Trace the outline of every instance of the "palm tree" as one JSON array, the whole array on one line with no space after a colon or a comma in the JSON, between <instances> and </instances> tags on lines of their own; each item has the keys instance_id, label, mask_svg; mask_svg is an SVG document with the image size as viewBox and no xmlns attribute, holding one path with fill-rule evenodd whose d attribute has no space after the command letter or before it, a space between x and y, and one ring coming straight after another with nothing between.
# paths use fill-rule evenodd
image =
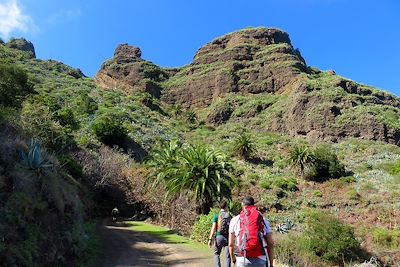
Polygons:
<instances>
[{"instance_id":1,"label":"palm tree","mask_svg":"<svg viewBox=\"0 0 400 267\"><path fill-rule=\"evenodd\" d=\"M236 137L234 141L234 145L233 149L234 153L245 159L249 158L250 155L254 152L255 152L255 147L249 134L242 132Z\"/></svg>"},{"instance_id":2,"label":"palm tree","mask_svg":"<svg viewBox=\"0 0 400 267\"><path fill-rule=\"evenodd\" d=\"M199 145L197 146L187 146L180 149L173 160L163 161L166 165L160 168L155 182L158 184L163 181L167 193L167 197L175 196L186 193L196 201L197 205L196 213L201 214L207 214L215 201L224 198L230 199L231 195L231 190L232 180L229 174L230 166L224 154L210 150L207 148Z\"/></svg>"},{"instance_id":3,"label":"palm tree","mask_svg":"<svg viewBox=\"0 0 400 267\"><path fill-rule=\"evenodd\" d=\"M304 171L307 166L309 166L313 165L315 161L315 157L313 151L311 151L309 147L302 145L296 145L290 150L289 155L289 163L293 166L297 168L300 168L300 173L302 177L303 179L304 177Z\"/></svg>"},{"instance_id":4,"label":"palm tree","mask_svg":"<svg viewBox=\"0 0 400 267\"><path fill-rule=\"evenodd\" d=\"M152 157L149 165L155 170L153 174L150 178L156 177L153 183L153 187L155 187L161 183L165 178L173 175L179 162L177 156L178 152L182 145L178 140L171 140L168 144L164 145L161 149L155 150L151 153Z\"/></svg>"}]
</instances>

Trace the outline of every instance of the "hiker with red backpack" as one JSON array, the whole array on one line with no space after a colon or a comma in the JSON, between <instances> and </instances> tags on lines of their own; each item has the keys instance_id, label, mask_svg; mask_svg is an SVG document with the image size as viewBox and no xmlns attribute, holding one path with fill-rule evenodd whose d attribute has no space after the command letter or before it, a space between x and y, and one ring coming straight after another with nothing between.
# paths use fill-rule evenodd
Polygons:
<instances>
[{"instance_id":1,"label":"hiker with red backpack","mask_svg":"<svg viewBox=\"0 0 400 267\"><path fill-rule=\"evenodd\" d=\"M243 208L240 214L232 218L229 229L229 239L228 243L232 264L236 263L235 267L250 266L264 267L267 266L272 267L273 263L273 242L271 232L268 221L263 216L254 205L254 199L249 196L244 198L242 204Z\"/></svg>"},{"instance_id":2,"label":"hiker with red backpack","mask_svg":"<svg viewBox=\"0 0 400 267\"><path fill-rule=\"evenodd\" d=\"M208 241L208 245L211 249L212 245L212 241L214 240L214 248L213 246L214 254L214 261L216 267L221 267L220 256L222 249L224 249L225 263L226 267L231 267L231 261L228 246L229 225L230 223L231 217L228 211L226 210L227 206L227 202L224 200L222 200L219 205L220 209L219 214L213 217L213 222Z\"/></svg>"}]
</instances>

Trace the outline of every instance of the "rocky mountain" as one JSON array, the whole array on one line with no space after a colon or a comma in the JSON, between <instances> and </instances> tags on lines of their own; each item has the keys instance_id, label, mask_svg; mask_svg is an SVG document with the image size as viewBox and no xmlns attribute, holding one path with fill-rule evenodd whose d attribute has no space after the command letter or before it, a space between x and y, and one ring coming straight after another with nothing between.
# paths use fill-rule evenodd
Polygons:
<instances>
[{"instance_id":1,"label":"rocky mountain","mask_svg":"<svg viewBox=\"0 0 400 267\"><path fill-rule=\"evenodd\" d=\"M370 86L362 85L336 75L334 71L323 72L307 65L299 50L294 48L287 33L277 29L263 28L251 28L228 34L212 41L198 50L191 63L180 68L165 69L141 58L141 49L125 44L119 45L115 51L114 57L104 63L94 79L101 88L122 90L126 93L141 91L147 92L166 103L194 110L208 123L216 125L229 122L245 122L248 126L263 132L272 132L294 136L303 136L309 139L323 140L336 142L347 137L355 137L370 140L377 140L398 144L400 137L400 115L398 111L400 104L399 98Z\"/></svg>"}]
</instances>

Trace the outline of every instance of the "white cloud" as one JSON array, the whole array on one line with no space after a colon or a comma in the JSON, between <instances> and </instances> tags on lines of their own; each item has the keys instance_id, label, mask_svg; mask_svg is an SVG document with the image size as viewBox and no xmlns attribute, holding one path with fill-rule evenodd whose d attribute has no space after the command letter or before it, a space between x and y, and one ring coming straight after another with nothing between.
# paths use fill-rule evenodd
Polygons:
<instances>
[{"instance_id":1,"label":"white cloud","mask_svg":"<svg viewBox=\"0 0 400 267\"><path fill-rule=\"evenodd\" d=\"M63 9L58 11L58 12L51 16L47 19L48 23L53 24L59 22L71 21L76 19L82 16L82 11L80 8L77 8L73 9Z\"/></svg>"},{"instance_id":2,"label":"white cloud","mask_svg":"<svg viewBox=\"0 0 400 267\"><path fill-rule=\"evenodd\" d=\"M16 31L27 32L30 27L32 20L29 16L23 13L20 6L16 0L8 0L4 1L0 1L0 33L3 38L8 38L11 32Z\"/></svg>"}]
</instances>

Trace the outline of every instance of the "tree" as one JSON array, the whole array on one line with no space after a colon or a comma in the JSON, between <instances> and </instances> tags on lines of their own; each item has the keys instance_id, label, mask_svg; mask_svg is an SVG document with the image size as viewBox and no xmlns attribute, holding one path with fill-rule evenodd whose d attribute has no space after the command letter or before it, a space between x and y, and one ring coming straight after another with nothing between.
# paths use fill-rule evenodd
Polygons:
<instances>
[{"instance_id":1,"label":"tree","mask_svg":"<svg viewBox=\"0 0 400 267\"><path fill-rule=\"evenodd\" d=\"M290 150L289 155L289 162L293 167L301 169L300 170L301 177L304 178L304 171L307 166L311 166L313 165L315 161L315 157L313 152L311 151L309 147L302 145L296 145Z\"/></svg>"},{"instance_id":2,"label":"tree","mask_svg":"<svg viewBox=\"0 0 400 267\"><path fill-rule=\"evenodd\" d=\"M164 148L162 153L156 153L152 164L163 164L157 168L155 173L156 179L154 185L157 185L163 182L167 193L167 197L175 196L181 194L186 193L197 202L197 214L207 214L215 201L224 198L230 199L231 195L231 188L232 180L229 174L230 166L224 154L209 149L201 145L194 146L188 145L177 148L170 142L169 147ZM159 158L164 155L164 159Z\"/></svg>"},{"instance_id":3,"label":"tree","mask_svg":"<svg viewBox=\"0 0 400 267\"><path fill-rule=\"evenodd\" d=\"M234 145L233 149L234 153L245 159L249 158L250 155L255 151L255 147L251 139L250 135L244 132L242 132L236 137L234 141Z\"/></svg>"}]
</instances>

